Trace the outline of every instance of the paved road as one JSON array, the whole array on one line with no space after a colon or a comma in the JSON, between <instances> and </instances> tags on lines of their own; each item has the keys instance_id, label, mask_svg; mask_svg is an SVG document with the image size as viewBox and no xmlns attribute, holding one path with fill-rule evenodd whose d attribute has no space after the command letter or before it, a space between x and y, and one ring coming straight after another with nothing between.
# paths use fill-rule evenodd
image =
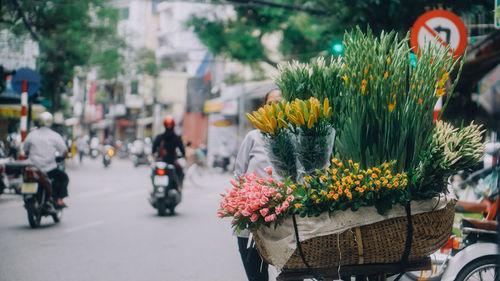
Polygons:
<instances>
[{"instance_id":1,"label":"paved road","mask_svg":"<svg viewBox=\"0 0 500 281\"><path fill-rule=\"evenodd\" d=\"M122 281L155 280L206 280L210 281L245 280L244 273L236 246L236 240L231 234L229 219L221 220L216 217L219 195L228 185L230 174L223 175L213 172L201 177L202 186L194 186L187 183L184 190L183 202L179 205L175 216L159 217L146 200L150 189L149 168L144 166L135 169L129 161L116 159L106 170L98 160L84 159L83 165L68 163L67 168L70 179L70 197L66 201L69 206L65 211L61 223L53 224L51 218L44 218L40 229L30 229L22 201L17 195L5 194L0 196L0 281L63 281L118 280Z\"/></svg>"}]
</instances>

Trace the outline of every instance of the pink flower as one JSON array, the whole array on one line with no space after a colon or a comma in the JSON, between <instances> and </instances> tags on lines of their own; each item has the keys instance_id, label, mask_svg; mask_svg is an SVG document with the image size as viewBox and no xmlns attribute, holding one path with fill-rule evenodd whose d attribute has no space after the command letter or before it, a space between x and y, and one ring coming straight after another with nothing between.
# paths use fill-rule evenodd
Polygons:
<instances>
[{"instance_id":1,"label":"pink flower","mask_svg":"<svg viewBox=\"0 0 500 281\"><path fill-rule=\"evenodd\" d=\"M276 196L277 199L281 199L282 197L283 196L279 193L277 193Z\"/></svg>"},{"instance_id":2,"label":"pink flower","mask_svg":"<svg viewBox=\"0 0 500 281\"><path fill-rule=\"evenodd\" d=\"M229 182L235 187L239 187L239 183L235 180L233 179Z\"/></svg>"},{"instance_id":3,"label":"pink flower","mask_svg":"<svg viewBox=\"0 0 500 281\"><path fill-rule=\"evenodd\" d=\"M261 178L260 178L256 180L258 181L257 182L260 184L265 184L265 180Z\"/></svg>"},{"instance_id":4,"label":"pink flower","mask_svg":"<svg viewBox=\"0 0 500 281\"><path fill-rule=\"evenodd\" d=\"M294 191L289 187L288 187L286 193L288 194L290 194Z\"/></svg>"},{"instance_id":5,"label":"pink flower","mask_svg":"<svg viewBox=\"0 0 500 281\"><path fill-rule=\"evenodd\" d=\"M268 203L269 201L270 200L266 197L264 197L260 199L261 206L262 205L264 205Z\"/></svg>"},{"instance_id":6,"label":"pink flower","mask_svg":"<svg viewBox=\"0 0 500 281\"><path fill-rule=\"evenodd\" d=\"M263 169L265 170L267 174L272 175L272 167L269 166Z\"/></svg>"},{"instance_id":7,"label":"pink flower","mask_svg":"<svg viewBox=\"0 0 500 281\"><path fill-rule=\"evenodd\" d=\"M265 221L268 222L274 221L276 220L276 216L277 215L274 214L270 215L266 217L265 216Z\"/></svg>"},{"instance_id":8,"label":"pink flower","mask_svg":"<svg viewBox=\"0 0 500 281\"><path fill-rule=\"evenodd\" d=\"M288 209L287 208L289 207L289 203L290 202L286 201L282 203L282 208L281 206L282 210Z\"/></svg>"},{"instance_id":9,"label":"pink flower","mask_svg":"<svg viewBox=\"0 0 500 281\"><path fill-rule=\"evenodd\" d=\"M289 202L292 202L294 200L294 196L293 195L289 195L287 198L288 203Z\"/></svg>"},{"instance_id":10,"label":"pink flower","mask_svg":"<svg viewBox=\"0 0 500 281\"><path fill-rule=\"evenodd\" d=\"M260 210L260 214L265 217L269 212L269 209L268 208L264 208Z\"/></svg>"},{"instance_id":11,"label":"pink flower","mask_svg":"<svg viewBox=\"0 0 500 281\"><path fill-rule=\"evenodd\" d=\"M251 222L253 222L257 221L259 217L257 213L256 215L254 212L250 218Z\"/></svg>"},{"instance_id":12,"label":"pink flower","mask_svg":"<svg viewBox=\"0 0 500 281\"><path fill-rule=\"evenodd\" d=\"M273 178L269 176L270 177L265 178L267 179L265 180L271 184L274 183L274 179Z\"/></svg>"},{"instance_id":13,"label":"pink flower","mask_svg":"<svg viewBox=\"0 0 500 281\"><path fill-rule=\"evenodd\" d=\"M278 205L275 209L276 216L277 214L278 216L281 212L282 210Z\"/></svg>"},{"instance_id":14,"label":"pink flower","mask_svg":"<svg viewBox=\"0 0 500 281\"><path fill-rule=\"evenodd\" d=\"M277 183L278 187L283 188L285 186L283 182L281 182L281 181Z\"/></svg>"},{"instance_id":15,"label":"pink flower","mask_svg":"<svg viewBox=\"0 0 500 281\"><path fill-rule=\"evenodd\" d=\"M258 177L258 175L257 171L254 171L253 174L255 177Z\"/></svg>"},{"instance_id":16,"label":"pink flower","mask_svg":"<svg viewBox=\"0 0 500 281\"><path fill-rule=\"evenodd\" d=\"M251 215L251 213L246 210L243 210L242 213L242 215L247 217Z\"/></svg>"}]
</instances>

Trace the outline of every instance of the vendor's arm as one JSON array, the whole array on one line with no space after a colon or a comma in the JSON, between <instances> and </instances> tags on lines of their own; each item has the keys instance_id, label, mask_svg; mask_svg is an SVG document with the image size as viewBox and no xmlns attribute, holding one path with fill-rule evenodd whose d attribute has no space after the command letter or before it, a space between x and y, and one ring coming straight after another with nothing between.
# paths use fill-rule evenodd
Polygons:
<instances>
[{"instance_id":1,"label":"vendor's arm","mask_svg":"<svg viewBox=\"0 0 500 281\"><path fill-rule=\"evenodd\" d=\"M236 179L240 176L244 176L248 169L250 153L254 144L254 139L252 138L250 133L248 133L245 137L241 145L236 158L235 163L234 176Z\"/></svg>"}]
</instances>

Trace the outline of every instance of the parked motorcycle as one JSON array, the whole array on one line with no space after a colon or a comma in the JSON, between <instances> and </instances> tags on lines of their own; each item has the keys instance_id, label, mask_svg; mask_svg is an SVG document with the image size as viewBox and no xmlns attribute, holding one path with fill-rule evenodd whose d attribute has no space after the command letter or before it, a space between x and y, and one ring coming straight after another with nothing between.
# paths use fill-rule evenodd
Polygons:
<instances>
[{"instance_id":1,"label":"parked motorcycle","mask_svg":"<svg viewBox=\"0 0 500 281\"><path fill-rule=\"evenodd\" d=\"M480 200L475 202L461 201L457 202L456 210L466 213L482 213L485 219L478 219L466 218L462 219L460 227L463 238L452 235L448 241L439 252L433 254L433 269L429 271L406 273L405 277L411 280L427 280L432 281L436 280L447 281L495 280L500 280L500 255L498 251L498 240L497 223L496 219L499 201L498 191L499 181L497 176L500 169L498 159L500 152L500 143L495 143L486 146L486 153L497 159L495 163L490 167L473 172L468 178L454 187L461 188L474 184L473 193ZM485 181L493 176L494 180L489 182L487 189L476 183Z\"/></svg>"},{"instance_id":2,"label":"parked motorcycle","mask_svg":"<svg viewBox=\"0 0 500 281\"><path fill-rule=\"evenodd\" d=\"M27 164L25 161L21 161L13 160L6 158L2 158L4 159L0 159L0 194L6 191L10 191L12 193L21 194L22 177L23 171Z\"/></svg>"},{"instance_id":3,"label":"parked motorcycle","mask_svg":"<svg viewBox=\"0 0 500 281\"><path fill-rule=\"evenodd\" d=\"M114 156L115 152L113 146L109 145L105 145L103 149L103 153L102 158L104 167L108 167L110 165L112 157Z\"/></svg>"},{"instance_id":4,"label":"parked motorcycle","mask_svg":"<svg viewBox=\"0 0 500 281\"><path fill-rule=\"evenodd\" d=\"M177 175L175 166L164 162L155 162L152 166L152 173L151 177L153 186L153 190L150 195L149 200L152 206L157 209L158 215L162 216L166 215L167 208L173 216L176 206L181 202L182 194L182 183Z\"/></svg>"},{"instance_id":5,"label":"parked motorcycle","mask_svg":"<svg viewBox=\"0 0 500 281\"><path fill-rule=\"evenodd\" d=\"M25 167L23 175L23 182L21 188L21 193L23 194L24 206L26 209L30 227L35 228L41 225L41 217L52 216L54 223L58 223L62 217L62 209L56 209L51 199L52 189L52 183L46 174L34 166L30 165ZM62 165L59 161L58 166Z\"/></svg>"}]
</instances>

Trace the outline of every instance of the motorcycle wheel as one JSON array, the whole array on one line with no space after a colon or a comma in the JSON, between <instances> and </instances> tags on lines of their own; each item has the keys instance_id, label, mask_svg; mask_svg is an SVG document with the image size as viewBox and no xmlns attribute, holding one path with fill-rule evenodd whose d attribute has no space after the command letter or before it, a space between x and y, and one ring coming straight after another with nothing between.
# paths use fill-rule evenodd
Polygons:
<instances>
[{"instance_id":1,"label":"motorcycle wheel","mask_svg":"<svg viewBox=\"0 0 500 281\"><path fill-rule=\"evenodd\" d=\"M166 209L165 202L162 200L158 200L156 204L157 212L158 212L158 216L165 216L166 214Z\"/></svg>"},{"instance_id":2,"label":"motorcycle wheel","mask_svg":"<svg viewBox=\"0 0 500 281\"><path fill-rule=\"evenodd\" d=\"M490 257L481 258L474 261L465 266L456 277L455 281L462 281L485 280L498 280L499 276L499 256L488 256Z\"/></svg>"},{"instance_id":3,"label":"motorcycle wheel","mask_svg":"<svg viewBox=\"0 0 500 281\"><path fill-rule=\"evenodd\" d=\"M33 198L25 203L25 206L27 210L27 214L30 227L32 228L36 228L40 225L41 221L41 217L42 217L37 198Z\"/></svg>"}]
</instances>

